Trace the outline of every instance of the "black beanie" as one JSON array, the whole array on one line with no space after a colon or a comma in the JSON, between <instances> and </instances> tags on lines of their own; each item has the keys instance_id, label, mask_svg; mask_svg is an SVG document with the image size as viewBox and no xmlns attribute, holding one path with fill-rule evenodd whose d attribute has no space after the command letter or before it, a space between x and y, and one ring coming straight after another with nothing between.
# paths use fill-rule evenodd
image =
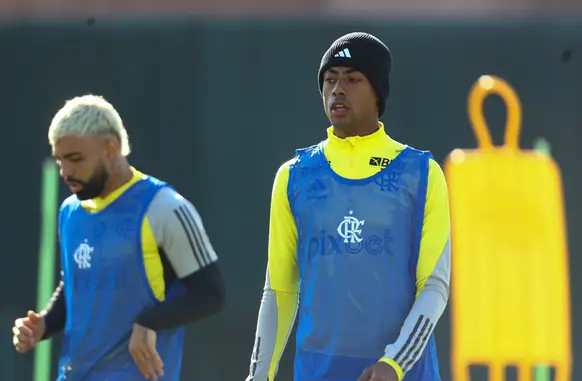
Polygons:
<instances>
[{"instance_id":1,"label":"black beanie","mask_svg":"<svg viewBox=\"0 0 582 381\"><path fill-rule=\"evenodd\" d=\"M378 38L366 33L355 32L343 36L336 40L325 53L321 61L318 76L318 80L320 93L322 93L323 83L323 76L326 70L335 66L345 66L353 68L363 73L367 78L379 99L378 104L379 119L383 115L386 103L390 90L390 75L392 58L390 50Z\"/></svg>"}]
</instances>

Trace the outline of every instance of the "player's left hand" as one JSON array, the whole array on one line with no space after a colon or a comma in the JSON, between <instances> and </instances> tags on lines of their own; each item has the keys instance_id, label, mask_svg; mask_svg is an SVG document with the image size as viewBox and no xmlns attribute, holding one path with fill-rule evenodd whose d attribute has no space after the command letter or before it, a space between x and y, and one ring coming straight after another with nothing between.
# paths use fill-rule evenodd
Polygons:
<instances>
[{"instance_id":1,"label":"player's left hand","mask_svg":"<svg viewBox=\"0 0 582 381\"><path fill-rule=\"evenodd\" d=\"M139 370L147 380L156 381L164 375L163 370L163 363L156 349L156 341L157 337L156 332L138 324L134 324L133 331L130 339L129 348L130 353L134 360Z\"/></svg>"},{"instance_id":2,"label":"player's left hand","mask_svg":"<svg viewBox=\"0 0 582 381\"><path fill-rule=\"evenodd\" d=\"M396 372L394 368L388 364L383 362L379 362L364 370L362 374L358 379L358 381L398 381L398 377Z\"/></svg>"}]
</instances>

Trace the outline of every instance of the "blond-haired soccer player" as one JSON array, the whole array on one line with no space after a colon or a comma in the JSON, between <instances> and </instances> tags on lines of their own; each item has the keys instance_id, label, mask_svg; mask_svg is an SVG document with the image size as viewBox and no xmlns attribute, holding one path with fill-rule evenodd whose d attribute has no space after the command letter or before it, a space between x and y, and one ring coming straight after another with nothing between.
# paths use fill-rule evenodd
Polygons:
<instances>
[{"instance_id":1,"label":"blond-haired soccer player","mask_svg":"<svg viewBox=\"0 0 582 381\"><path fill-rule=\"evenodd\" d=\"M248 381L273 381L298 307L298 321L294 373L294 381L440 381L433 330L447 304L449 288L449 209L446 183L442 170L429 153L413 149L390 138L380 122L388 95L391 53L380 40L366 33L351 33L335 41L323 56L318 77L325 111L331 123L326 140L307 149L298 150L295 157L280 168L276 176L272 196L267 278L260 310Z\"/></svg>"},{"instance_id":2,"label":"blond-haired soccer player","mask_svg":"<svg viewBox=\"0 0 582 381\"><path fill-rule=\"evenodd\" d=\"M144 379L179 381L185 325L217 313L222 309L224 298L224 286L217 264L217 258L196 208L167 184L135 169L128 162L130 147L128 135L119 115L112 105L100 96L86 95L69 100L55 116L49 129L48 136L54 157L60 167L61 176L73 194L62 203L58 216L62 271L62 279L47 308L39 313L32 311L15 322L13 342L17 352L24 353L33 348L38 342L64 330L63 350L59 365L59 380L83 381L140 381Z\"/></svg>"}]
</instances>

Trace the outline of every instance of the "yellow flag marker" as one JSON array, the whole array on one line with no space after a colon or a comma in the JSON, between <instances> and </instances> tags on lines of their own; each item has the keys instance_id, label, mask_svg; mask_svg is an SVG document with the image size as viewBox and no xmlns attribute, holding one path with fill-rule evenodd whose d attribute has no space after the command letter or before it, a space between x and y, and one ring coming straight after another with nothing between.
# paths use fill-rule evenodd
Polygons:
<instances>
[{"instance_id":1,"label":"yellow flag marker","mask_svg":"<svg viewBox=\"0 0 582 381\"><path fill-rule=\"evenodd\" d=\"M469 365L488 365L490 381L505 381L505 367L511 365L518 367L520 381L531 381L535 364L546 364L556 368L556 381L569 381L571 376L570 300L568 270L568 254L566 238L563 194L560 173L557 165L552 158L532 150L521 150L518 145L521 125L521 107L518 97L507 82L495 76L482 76L471 89L468 105L469 117L478 142L478 149L455 149L446 157L445 172L449 188L452 226L452 279L451 283L452 315L452 368L455 381L469 381ZM506 104L508 113L504 146L494 146L483 113L483 101L491 94L498 94Z\"/></svg>"}]
</instances>

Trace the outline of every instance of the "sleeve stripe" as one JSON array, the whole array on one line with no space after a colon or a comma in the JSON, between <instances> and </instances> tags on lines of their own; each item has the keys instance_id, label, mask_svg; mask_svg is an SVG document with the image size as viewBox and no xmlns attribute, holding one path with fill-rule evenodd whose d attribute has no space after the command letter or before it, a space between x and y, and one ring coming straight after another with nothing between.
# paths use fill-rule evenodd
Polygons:
<instances>
[{"instance_id":1,"label":"sleeve stripe","mask_svg":"<svg viewBox=\"0 0 582 381\"><path fill-rule=\"evenodd\" d=\"M409 346L415 335L418 331L422 322L423 316L421 315L418 319L412 331L404 345L397 354L394 358L394 362L395 360L399 365L400 363L400 358L404 353L404 352Z\"/></svg>"},{"instance_id":2,"label":"sleeve stripe","mask_svg":"<svg viewBox=\"0 0 582 381\"><path fill-rule=\"evenodd\" d=\"M199 267L200 268L204 267L205 265L201 259L202 254L199 248L196 247L199 245L194 243L193 229L190 225L190 222L186 220L185 213L186 213L182 207L178 207L180 208L174 209L174 212L181 224L188 239L189 243Z\"/></svg>"},{"instance_id":3,"label":"sleeve stripe","mask_svg":"<svg viewBox=\"0 0 582 381\"><path fill-rule=\"evenodd\" d=\"M433 325L429 319L423 315L420 315L413 329L406 342L395 357L394 361L400 365L405 372L407 371L402 364L405 364L409 366L413 363L414 358L426 344L429 335L432 330ZM414 356L411 356L412 352Z\"/></svg>"},{"instance_id":4,"label":"sleeve stripe","mask_svg":"<svg viewBox=\"0 0 582 381\"><path fill-rule=\"evenodd\" d=\"M204 227L202 220L199 214L195 210L193 214L191 209L189 214L192 220L198 228L196 232L205 249L206 258L210 264L211 263L217 260L216 253L215 253L212 245Z\"/></svg>"},{"instance_id":5,"label":"sleeve stripe","mask_svg":"<svg viewBox=\"0 0 582 381\"><path fill-rule=\"evenodd\" d=\"M181 208L189 224L192 229L193 235L197 244L200 249L200 253L205 265L207 265L213 262L210 253L212 249L207 240L204 240L205 234L203 234L204 230L202 223L198 215L193 215L192 211L188 209L184 204L179 208Z\"/></svg>"},{"instance_id":6,"label":"sleeve stripe","mask_svg":"<svg viewBox=\"0 0 582 381\"><path fill-rule=\"evenodd\" d=\"M253 352L251 359L251 369L249 377L247 380L249 381L253 381L256 374L257 367L258 363L259 355L261 348L260 349L261 343L261 337L257 336Z\"/></svg>"},{"instance_id":7,"label":"sleeve stripe","mask_svg":"<svg viewBox=\"0 0 582 381\"><path fill-rule=\"evenodd\" d=\"M428 329L424 330L421 334L420 343L416 348L416 349L410 358L403 364L402 368L405 373L409 371L416 362L417 361L428 342L428 339L432 331L433 325L432 323L429 323Z\"/></svg>"}]
</instances>

